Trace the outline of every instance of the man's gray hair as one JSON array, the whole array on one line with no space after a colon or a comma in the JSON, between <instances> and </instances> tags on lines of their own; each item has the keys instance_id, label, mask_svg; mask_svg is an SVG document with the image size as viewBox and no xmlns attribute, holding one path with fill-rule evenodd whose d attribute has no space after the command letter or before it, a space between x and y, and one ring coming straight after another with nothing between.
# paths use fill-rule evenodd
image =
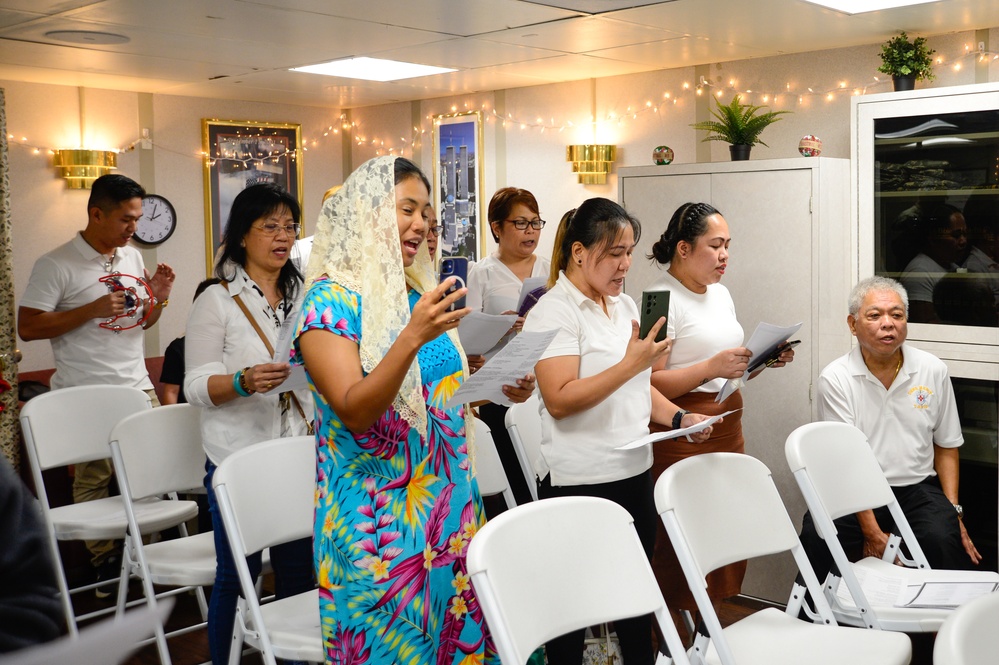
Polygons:
<instances>
[{"instance_id":1,"label":"man's gray hair","mask_svg":"<svg viewBox=\"0 0 999 665\"><path fill-rule=\"evenodd\" d=\"M906 289L902 284L891 278L876 275L860 281L852 290L848 300L849 314L856 317L864 301L871 292L882 291L893 291L900 297L906 318L908 317L908 298Z\"/></svg>"}]
</instances>

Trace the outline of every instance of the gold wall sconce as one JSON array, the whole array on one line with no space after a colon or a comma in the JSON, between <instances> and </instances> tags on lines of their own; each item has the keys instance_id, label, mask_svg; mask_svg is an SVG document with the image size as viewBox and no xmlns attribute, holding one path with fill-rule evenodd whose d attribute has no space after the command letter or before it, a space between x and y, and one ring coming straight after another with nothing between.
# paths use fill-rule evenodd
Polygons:
<instances>
[{"instance_id":1,"label":"gold wall sconce","mask_svg":"<svg viewBox=\"0 0 999 665\"><path fill-rule=\"evenodd\" d=\"M566 160L572 163L572 171L577 174L579 184L606 184L607 176L616 157L616 145L600 145L594 144L592 145L568 145L566 151Z\"/></svg>"},{"instance_id":2,"label":"gold wall sconce","mask_svg":"<svg viewBox=\"0 0 999 665\"><path fill-rule=\"evenodd\" d=\"M90 189L94 180L117 169L117 153L113 151L77 149L63 149L54 151L53 164L59 176L65 178L69 189Z\"/></svg>"}]
</instances>

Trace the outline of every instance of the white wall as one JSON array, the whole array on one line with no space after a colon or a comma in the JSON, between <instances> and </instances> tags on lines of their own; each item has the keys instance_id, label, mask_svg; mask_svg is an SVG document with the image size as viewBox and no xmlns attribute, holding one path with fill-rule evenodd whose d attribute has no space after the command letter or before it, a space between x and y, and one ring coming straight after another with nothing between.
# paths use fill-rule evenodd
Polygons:
<instances>
[{"instance_id":1,"label":"white wall","mask_svg":"<svg viewBox=\"0 0 999 665\"><path fill-rule=\"evenodd\" d=\"M823 91L847 86L829 101L820 96L782 94L772 108L795 111L763 133L769 147L756 146L752 159L798 157L797 144L803 134L815 134L824 141L823 155L850 158L849 91L886 77L877 72L879 45L865 46L491 92L352 110L356 137L367 142L351 144L347 162L356 165L390 148L412 158L414 125L427 133L416 132L416 160L432 175L432 115L478 109L484 113L485 201L501 186L519 186L537 195L543 217L552 224L544 230L538 252L550 254L555 224L564 212L592 195L619 199L615 175L604 186L580 186L565 159L565 146L571 143L615 143L618 147L618 167L650 164L653 147L665 143L674 149L677 163L697 163L699 150L713 161L728 161L727 146L719 141L704 145L690 124L706 117L711 100L682 89L684 82L695 85L701 75L723 89L723 101L730 100L729 80L738 91L753 90L747 101L763 105L759 90ZM182 334L193 288L205 276L202 167L201 158L201 118L301 122L305 139L317 139L304 156L304 222L311 233L325 189L342 181L344 161L340 135L321 136L329 125L339 125L340 110L158 95L152 97L155 177L144 186L172 200L182 221L173 238L146 256L147 265L157 260L172 264L179 273L171 306L147 340L147 355L159 355L172 338ZM11 165L15 290L20 298L34 260L84 227L87 192L66 190L50 166L51 158L11 145ZM0 81L6 91L8 130L36 145L51 147L77 146L79 131L78 88ZM124 145L139 137L139 94L87 89L85 97L88 132L111 148ZM917 85L937 87L999 80L999 63L990 61L978 75L973 58L961 59L959 72L950 60L978 41L973 31L929 38L929 45L948 61L936 67L937 81ZM52 367L48 342L22 343L22 371ZM492 116L494 108L528 124L572 121L574 126L559 130L503 125ZM120 155L119 172L135 177L139 176L139 154L133 152ZM672 212L665 209L659 219L644 219L645 233L660 233ZM675 100L654 113L641 110L647 101L659 103L667 90ZM999 27L988 31L991 50L999 50ZM590 112L602 120L612 113L621 120L589 125ZM885 92L890 83L868 87L868 92Z\"/></svg>"},{"instance_id":2,"label":"white wall","mask_svg":"<svg viewBox=\"0 0 999 665\"><path fill-rule=\"evenodd\" d=\"M301 123L303 139L310 139L303 160L304 203L303 218L308 234L314 228L322 195L328 187L342 182L340 134L323 137L322 133L338 117L340 110L159 95L152 97L153 179L140 177L140 149L120 154L118 172L140 180L147 190L166 196L177 209L179 224L173 236L159 248L143 251L147 267L166 261L178 273L170 304L157 325L147 334L146 355L161 355L169 341L183 334L190 302L197 283L206 277L203 176L201 119L209 118ZM51 166L51 156L14 145L24 136L31 145L50 148L75 147L79 144L80 110L78 88L0 81L6 93L8 132L16 136L10 140L10 171L15 293L19 302L36 258L69 239L86 225L86 204L90 190L67 190ZM140 136L140 105L144 101L139 94L87 89L84 94L88 147L114 148L127 145ZM18 342L24 356L19 371L30 371L54 366L48 341Z\"/></svg>"}]
</instances>

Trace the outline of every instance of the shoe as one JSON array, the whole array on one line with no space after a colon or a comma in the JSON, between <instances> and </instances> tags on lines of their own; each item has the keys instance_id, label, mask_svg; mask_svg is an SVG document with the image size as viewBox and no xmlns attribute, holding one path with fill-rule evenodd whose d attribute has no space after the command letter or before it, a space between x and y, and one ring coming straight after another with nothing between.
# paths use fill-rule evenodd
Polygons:
<instances>
[{"instance_id":1,"label":"shoe","mask_svg":"<svg viewBox=\"0 0 999 665\"><path fill-rule=\"evenodd\" d=\"M117 596L118 586L120 582L121 568L121 563L119 557L112 557L107 559L97 567L96 582L105 584L95 589L95 597L99 599L105 599L113 595Z\"/></svg>"}]
</instances>

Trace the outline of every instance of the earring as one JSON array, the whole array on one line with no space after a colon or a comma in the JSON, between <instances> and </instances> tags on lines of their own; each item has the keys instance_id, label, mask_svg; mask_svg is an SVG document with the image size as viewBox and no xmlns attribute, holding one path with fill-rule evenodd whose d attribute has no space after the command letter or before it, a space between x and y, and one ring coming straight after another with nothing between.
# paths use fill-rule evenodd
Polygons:
<instances>
[{"instance_id":1,"label":"earring","mask_svg":"<svg viewBox=\"0 0 999 665\"><path fill-rule=\"evenodd\" d=\"M578 265L582 265L582 261L581 259L577 259L577 263Z\"/></svg>"}]
</instances>

